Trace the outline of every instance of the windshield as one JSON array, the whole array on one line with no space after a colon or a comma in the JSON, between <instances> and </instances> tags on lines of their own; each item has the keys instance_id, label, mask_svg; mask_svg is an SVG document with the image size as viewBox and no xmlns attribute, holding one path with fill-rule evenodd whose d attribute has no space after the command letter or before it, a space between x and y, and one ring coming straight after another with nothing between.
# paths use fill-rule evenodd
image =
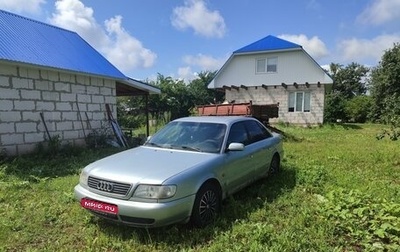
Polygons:
<instances>
[{"instance_id":1,"label":"windshield","mask_svg":"<svg viewBox=\"0 0 400 252\"><path fill-rule=\"evenodd\" d=\"M216 153L220 151L224 138L226 130L226 125L222 124L214 123L192 122L171 122L153 136L145 145L154 146L164 148L169 148L186 150L204 152Z\"/></svg>"}]
</instances>

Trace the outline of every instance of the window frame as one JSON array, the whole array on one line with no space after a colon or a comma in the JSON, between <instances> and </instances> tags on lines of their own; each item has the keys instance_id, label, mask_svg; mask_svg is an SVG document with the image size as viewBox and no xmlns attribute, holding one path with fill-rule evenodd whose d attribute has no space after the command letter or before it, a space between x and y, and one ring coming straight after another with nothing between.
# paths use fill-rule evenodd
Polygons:
<instances>
[{"instance_id":1,"label":"window frame","mask_svg":"<svg viewBox=\"0 0 400 252\"><path fill-rule=\"evenodd\" d=\"M292 113L293 112L300 112L307 113L311 112L311 92L307 91L291 91L293 92L289 92L288 99L288 112ZM301 96L301 101L298 101L300 94ZM298 108L300 104L301 108Z\"/></svg>"},{"instance_id":2,"label":"window frame","mask_svg":"<svg viewBox=\"0 0 400 252\"><path fill-rule=\"evenodd\" d=\"M277 73L278 63L278 57L268 57L266 60L266 72L269 73ZM274 66L274 70L270 71L269 68L270 66ZM270 61L274 61L272 62L270 64Z\"/></svg>"},{"instance_id":3,"label":"window frame","mask_svg":"<svg viewBox=\"0 0 400 252\"><path fill-rule=\"evenodd\" d=\"M274 56L275 57L270 57L256 58L255 61L255 70L256 74L275 73L277 73L278 67L278 57ZM270 67L274 68L273 70L269 70Z\"/></svg>"}]
</instances>

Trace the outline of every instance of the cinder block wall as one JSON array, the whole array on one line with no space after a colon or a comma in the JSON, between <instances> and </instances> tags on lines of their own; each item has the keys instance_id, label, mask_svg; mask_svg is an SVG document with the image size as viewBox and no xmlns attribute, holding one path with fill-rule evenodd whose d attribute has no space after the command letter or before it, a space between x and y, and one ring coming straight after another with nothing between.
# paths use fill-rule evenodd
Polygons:
<instances>
[{"instance_id":1,"label":"cinder block wall","mask_svg":"<svg viewBox=\"0 0 400 252\"><path fill-rule=\"evenodd\" d=\"M299 85L297 88L292 85L288 86L285 89L282 85L270 86L266 89L262 87L248 87L247 90L242 88L238 90L234 89L226 90L226 101L234 101L237 103L242 103L252 101L255 105L270 104L275 104L279 103L279 118L270 118L270 123L277 123L279 122L302 125L315 125L323 123L323 117L324 99L325 89L324 85L319 86L316 84L310 84L308 88L304 85ZM293 91L311 91L311 112L288 112L289 92Z\"/></svg>"},{"instance_id":2,"label":"cinder block wall","mask_svg":"<svg viewBox=\"0 0 400 252\"><path fill-rule=\"evenodd\" d=\"M84 135L88 135L92 129L100 129L106 118L105 104L109 103L116 119L116 85L114 81L105 79L65 73L54 71L8 65L0 65L0 150L4 148L9 155L18 155L33 151L39 143L48 138L40 115L42 111L48 129L51 136L59 136L63 143L69 143L82 146L85 142Z\"/></svg>"}]
</instances>

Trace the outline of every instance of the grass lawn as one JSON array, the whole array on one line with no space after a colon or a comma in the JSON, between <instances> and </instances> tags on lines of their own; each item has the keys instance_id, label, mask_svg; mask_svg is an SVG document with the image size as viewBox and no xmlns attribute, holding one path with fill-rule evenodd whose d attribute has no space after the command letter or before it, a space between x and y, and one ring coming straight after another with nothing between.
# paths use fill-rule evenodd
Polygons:
<instances>
[{"instance_id":1,"label":"grass lawn","mask_svg":"<svg viewBox=\"0 0 400 252\"><path fill-rule=\"evenodd\" d=\"M285 154L281 174L262 180L227 199L223 204L222 215L215 224L204 229L195 229L185 225L175 225L163 228L146 230L111 224L93 216L79 206L73 196L73 188L78 182L80 170L87 164L117 150L80 151L76 153L59 154L48 156L28 156L0 162L0 251L193 251L400 251L400 141L376 140L375 135L381 131L381 125L349 125L345 124L310 128L280 127L288 136L284 144Z\"/></svg>"}]
</instances>

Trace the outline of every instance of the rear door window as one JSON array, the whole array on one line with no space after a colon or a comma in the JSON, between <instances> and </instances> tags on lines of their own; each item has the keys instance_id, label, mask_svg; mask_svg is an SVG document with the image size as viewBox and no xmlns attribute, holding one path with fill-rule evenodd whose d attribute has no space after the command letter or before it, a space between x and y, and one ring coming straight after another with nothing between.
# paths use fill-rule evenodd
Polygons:
<instances>
[{"instance_id":1,"label":"rear door window","mask_svg":"<svg viewBox=\"0 0 400 252\"><path fill-rule=\"evenodd\" d=\"M248 136L249 143L252 143L257 142L263 140L272 136L265 127L258 122L253 120L249 120L245 122L245 126L247 130L249 137Z\"/></svg>"}]
</instances>

